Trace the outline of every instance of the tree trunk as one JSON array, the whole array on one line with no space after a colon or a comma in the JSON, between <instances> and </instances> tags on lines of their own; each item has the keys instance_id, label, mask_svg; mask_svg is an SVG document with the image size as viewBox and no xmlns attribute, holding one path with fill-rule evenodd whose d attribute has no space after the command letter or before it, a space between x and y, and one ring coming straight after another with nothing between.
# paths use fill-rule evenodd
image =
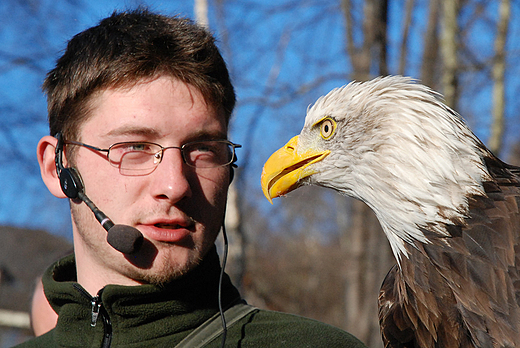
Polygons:
<instances>
[{"instance_id":1,"label":"tree trunk","mask_svg":"<svg viewBox=\"0 0 520 348\"><path fill-rule=\"evenodd\" d=\"M229 262L226 271L230 276L236 286L241 290L242 286L242 281L245 273L246 265L246 260L245 253L247 241L243 232L240 206L240 197L235 183L229 186L225 225L229 241L228 260Z\"/></svg>"},{"instance_id":2,"label":"tree trunk","mask_svg":"<svg viewBox=\"0 0 520 348\"><path fill-rule=\"evenodd\" d=\"M352 220L349 230L345 231L341 244L347 259L346 286L346 329L364 342L369 348L382 347L378 317L378 307L377 300L382 281L390 268L395 263L387 240L374 214L366 204L357 200L352 202L351 209Z\"/></svg>"},{"instance_id":3,"label":"tree trunk","mask_svg":"<svg viewBox=\"0 0 520 348\"><path fill-rule=\"evenodd\" d=\"M345 277L346 321L345 328L369 346L373 348L382 346L379 326L377 300L381 284L384 277L393 263L393 257L387 240L373 212L362 202L353 199L351 206L351 225L344 228L341 238L341 244L342 252L346 258L347 271ZM353 40L355 27L352 18L352 3L348 0L342 0L342 7L346 21L347 53L351 60L354 70L352 75L353 79L362 81L370 78L370 67L377 66L379 76L388 74L386 55L387 12L388 4L386 0L370 0L365 2L362 28L364 40L361 47L356 47Z\"/></svg>"},{"instance_id":4,"label":"tree trunk","mask_svg":"<svg viewBox=\"0 0 520 348\"><path fill-rule=\"evenodd\" d=\"M502 0L499 9L499 17L497 25L497 32L495 42L495 57L492 69L493 83L494 81L493 92L493 119L491 129L491 136L489 142L490 149L498 156L502 146L502 141L504 132L505 88L504 83L506 60L505 46L506 42L511 8L510 0Z\"/></svg>"},{"instance_id":5,"label":"tree trunk","mask_svg":"<svg viewBox=\"0 0 520 348\"><path fill-rule=\"evenodd\" d=\"M457 51L458 47L457 42L458 24L457 20L458 14L458 0L454 0L450 1L442 1L443 7L443 20L441 46L444 67L442 77L443 91L446 104L452 108L456 108L458 96L458 87L457 70L458 66Z\"/></svg>"},{"instance_id":6,"label":"tree trunk","mask_svg":"<svg viewBox=\"0 0 520 348\"><path fill-rule=\"evenodd\" d=\"M242 229L240 203L240 199L236 185L239 180L235 179L235 182L230 185L228 193L225 221L225 226L228 242L228 254L226 262L226 271L229 275L237 288L241 289L242 282L246 267L246 259L245 255L246 243L246 239ZM204 27L209 28L208 10L208 4L207 0L194 0L194 12L196 22ZM216 5L220 15L222 15L223 4L220 0ZM223 241L220 241L219 245L223 245ZM237 171L235 168L235 176L237 176ZM224 18L217 18L222 21Z\"/></svg>"},{"instance_id":7,"label":"tree trunk","mask_svg":"<svg viewBox=\"0 0 520 348\"><path fill-rule=\"evenodd\" d=\"M403 33L402 37L400 54L399 65L398 71L399 75L404 75L406 66L406 59L408 55L408 36L410 28L412 21L412 16L415 0L406 0L405 18L403 26Z\"/></svg>"},{"instance_id":8,"label":"tree trunk","mask_svg":"<svg viewBox=\"0 0 520 348\"><path fill-rule=\"evenodd\" d=\"M426 30L424 34L424 48L422 57L421 76L422 83L434 89L438 81L435 81L435 78L438 65L437 63L438 59L439 41L438 33L437 29L439 20L439 0L430 0L427 24Z\"/></svg>"},{"instance_id":9,"label":"tree trunk","mask_svg":"<svg viewBox=\"0 0 520 348\"><path fill-rule=\"evenodd\" d=\"M207 0L194 0L194 11L195 21L199 24L207 28L209 27L208 10L208 5Z\"/></svg>"}]
</instances>

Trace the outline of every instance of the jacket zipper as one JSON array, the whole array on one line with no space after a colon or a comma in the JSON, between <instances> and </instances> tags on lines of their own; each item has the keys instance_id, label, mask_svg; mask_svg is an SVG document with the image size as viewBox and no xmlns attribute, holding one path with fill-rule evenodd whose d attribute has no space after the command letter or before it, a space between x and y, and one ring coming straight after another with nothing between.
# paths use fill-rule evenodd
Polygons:
<instances>
[{"instance_id":1,"label":"jacket zipper","mask_svg":"<svg viewBox=\"0 0 520 348\"><path fill-rule=\"evenodd\" d=\"M91 314L91 327L95 327L97 323L97 321L99 314L100 308L102 303L100 298L99 295L98 296L92 297L91 302L92 307Z\"/></svg>"},{"instance_id":2,"label":"jacket zipper","mask_svg":"<svg viewBox=\"0 0 520 348\"><path fill-rule=\"evenodd\" d=\"M75 288L85 297L91 301L91 327L96 327L100 314L103 321L103 335L102 348L109 348L111 344L112 334L112 327L110 319L105 309L102 304L101 296L104 289L100 289L96 296L93 297L85 290L78 284L73 284L74 288Z\"/></svg>"}]
</instances>

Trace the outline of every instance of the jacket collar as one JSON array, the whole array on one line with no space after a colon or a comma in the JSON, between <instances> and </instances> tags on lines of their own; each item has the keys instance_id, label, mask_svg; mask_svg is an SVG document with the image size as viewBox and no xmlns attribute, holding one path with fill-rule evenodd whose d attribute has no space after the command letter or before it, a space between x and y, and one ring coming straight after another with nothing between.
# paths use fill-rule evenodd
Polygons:
<instances>
[{"instance_id":1,"label":"jacket collar","mask_svg":"<svg viewBox=\"0 0 520 348\"><path fill-rule=\"evenodd\" d=\"M218 287L220 268L219 260L215 246L208 253L200 265L186 275L163 286L158 286L149 284L136 286L108 285L98 293L98 299L112 326L112 345L126 345L172 335L177 335L181 339L192 329L198 326L218 311ZM69 342L84 346L98 335L103 335L102 329L105 324L102 322L91 327L93 299L76 281L76 272L74 256L70 255L58 261L47 270L42 278L46 295L53 308L59 315L58 323L54 333L56 340ZM240 297L238 291L232 284L229 277L225 274L222 286L224 308L228 306Z\"/></svg>"}]
</instances>

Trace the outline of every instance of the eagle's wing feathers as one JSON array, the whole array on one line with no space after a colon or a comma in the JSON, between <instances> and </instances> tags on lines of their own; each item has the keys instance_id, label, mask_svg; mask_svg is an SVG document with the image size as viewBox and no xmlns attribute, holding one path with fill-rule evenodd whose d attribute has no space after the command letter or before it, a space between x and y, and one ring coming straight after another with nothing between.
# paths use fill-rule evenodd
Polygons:
<instances>
[{"instance_id":1,"label":"eagle's wing feathers","mask_svg":"<svg viewBox=\"0 0 520 348\"><path fill-rule=\"evenodd\" d=\"M429 244L419 244L411 250L413 263L402 262L402 268L394 267L384 280L379 297L379 315L383 339L386 347L465 347L475 345L479 347L508 347L520 342L519 328L520 320L519 298L520 292L519 256L520 240L520 178L516 175L518 168L506 165L490 158L486 161L494 180L487 185L487 197L477 196L470 200L469 216L464 226L460 226L461 235L436 240ZM428 309L423 315L423 307Z\"/></svg>"},{"instance_id":2,"label":"eagle's wing feathers","mask_svg":"<svg viewBox=\"0 0 520 348\"><path fill-rule=\"evenodd\" d=\"M440 279L429 277L429 281L421 286L419 282L403 282L402 274L397 265L390 270L383 283L379 297L379 315L381 326L381 333L385 347L403 348L432 347L454 348L468 346L469 340L467 333L458 329L461 315L452 309L455 302L452 292L446 287ZM425 273L429 272L430 267L427 262L424 269ZM436 288L436 294L423 290ZM424 296L415 296L420 292Z\"/></svg>"}]
</instances>

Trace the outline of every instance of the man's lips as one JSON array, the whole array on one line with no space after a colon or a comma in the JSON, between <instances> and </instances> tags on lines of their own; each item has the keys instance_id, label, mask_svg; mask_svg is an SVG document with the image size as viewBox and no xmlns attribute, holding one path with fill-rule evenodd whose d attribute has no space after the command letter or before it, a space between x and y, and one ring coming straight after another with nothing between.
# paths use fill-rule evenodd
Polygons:
<instances>
[{"instance_id":1,"label":"man's lips","mask_svg":"<svg viewBox=\"0 0 520 348\"><path fill-rule=\"evenodd\" d=\"M194 230L194 223L190 221L174 222L168 222L160 221L162 222L147 223L138 225L139 230L141 231L146 238L157 241L173 243L181 241L190 235Z\"/></svg>"}]
</instances>

